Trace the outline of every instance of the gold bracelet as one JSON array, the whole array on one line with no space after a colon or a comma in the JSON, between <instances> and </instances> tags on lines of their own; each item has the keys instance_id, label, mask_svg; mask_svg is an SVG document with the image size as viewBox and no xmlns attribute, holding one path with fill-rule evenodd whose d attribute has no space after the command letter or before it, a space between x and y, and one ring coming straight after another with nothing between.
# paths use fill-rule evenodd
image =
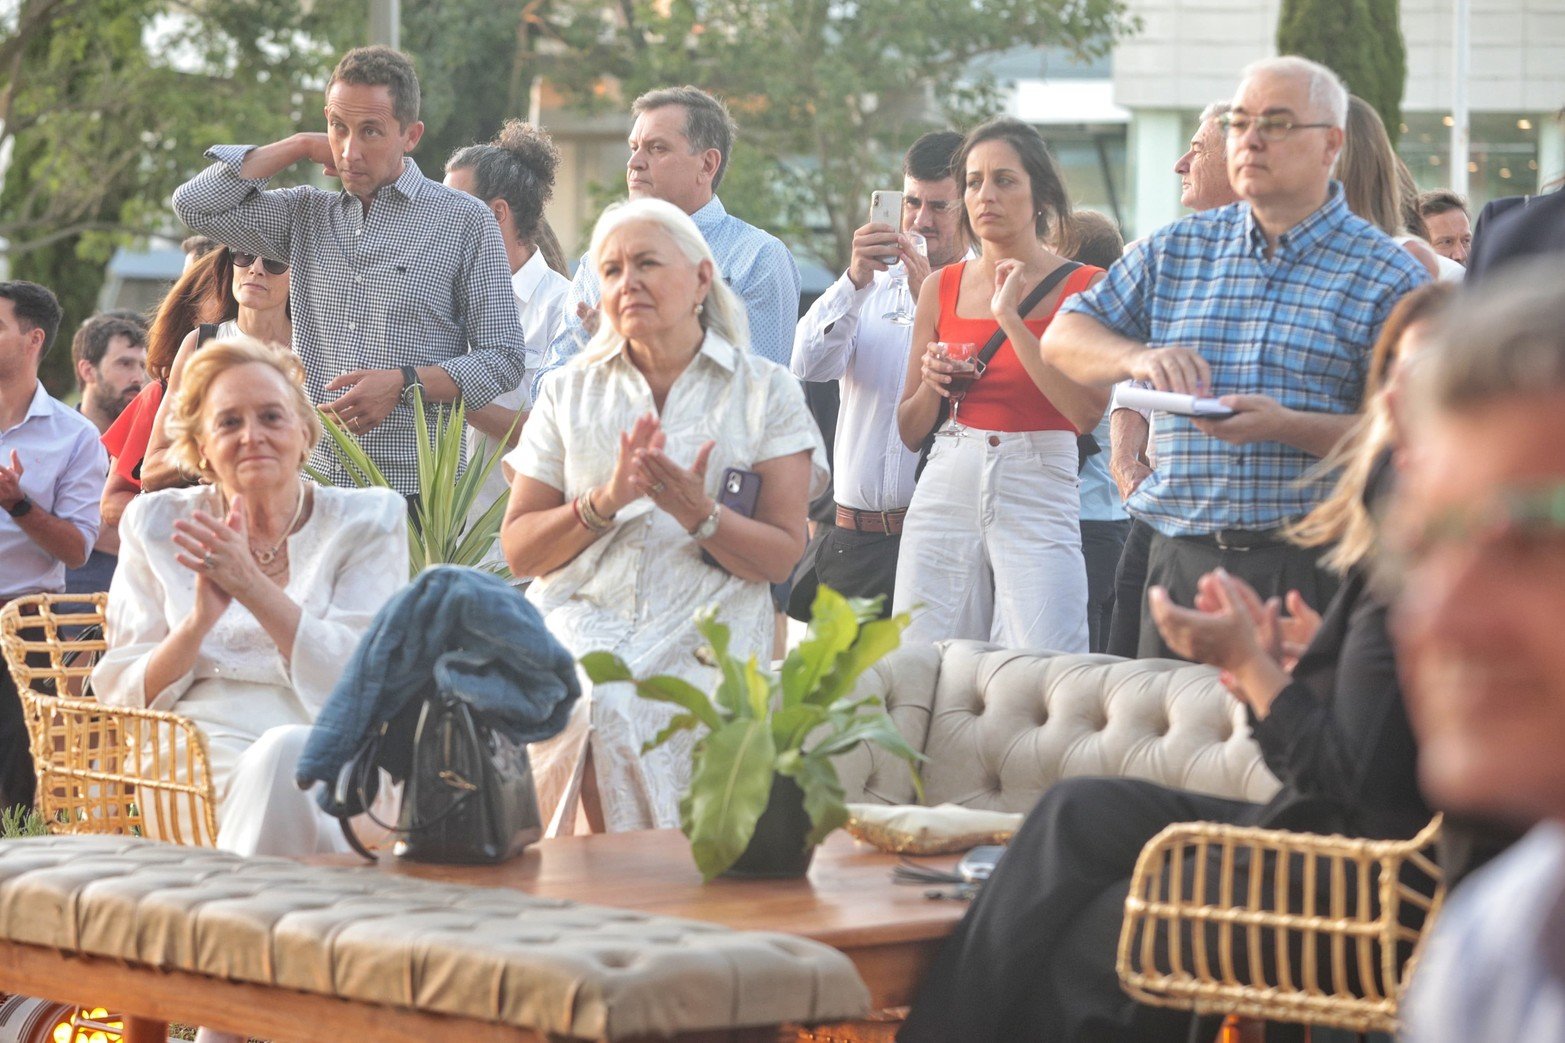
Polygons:
<instances>
[{"instance_id":1,"label":"gold bracelet","mask_svg":"<svg viewBox=\"0 0 1565 1043\"><path fill-rule=\"evenodd\" d=\"M580 495L576 501L577 514L579 519L588 530L596 535L607 531L612 526L612 518L605 519L593 506L591 502L591 495L596 490L588 490Z\"/></svg>"}]
</instances>

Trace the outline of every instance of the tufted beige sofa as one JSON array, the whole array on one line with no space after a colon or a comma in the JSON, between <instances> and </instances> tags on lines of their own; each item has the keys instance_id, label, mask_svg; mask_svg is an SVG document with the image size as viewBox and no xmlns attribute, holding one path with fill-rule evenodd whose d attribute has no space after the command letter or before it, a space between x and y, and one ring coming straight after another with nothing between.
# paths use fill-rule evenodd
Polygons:
<instances>
[{"instance_id":1,"label":"tufted beige sofa","mask_svg":"<svg viewBox=\"0 0 1565 1043\"><path fill-rule=\"evenodd\" d=\"M1112 656L1020 651L965 640L897 650L864 676L857 692L882 696L901 733L929 759L921 766L925 804L951 803L994 811L1027 812L1050 785L1063 778L1096 775L1132 777L1227 798L1264 802L1280 785L1264 764L1240 708L1219 683L1215 669L1171 660L1124 660ZM860 747L837 762L850 803L915 804L916 792L904 763L876 748Z\"/></svg>"},{"instance_id":2,"label":"tufted beige sofa","mask_svg":"<svg viewBox=\"0 0 1565 1043\"><path fill-rule=\"evenodd\" d=\"M742 1027L848 1019L866 1013L869 995L848 957L823 944L783 934L735 931L717 925L537 898L518 891L439 883L361 869L336 869L112 836L57 836L0 842L0 942L169 972L192 972L206 977L533 1030L523 1038L614 1040L687 1036ZM287 992L258 993L281 1003Z\"/></svg>"}]
</instances>

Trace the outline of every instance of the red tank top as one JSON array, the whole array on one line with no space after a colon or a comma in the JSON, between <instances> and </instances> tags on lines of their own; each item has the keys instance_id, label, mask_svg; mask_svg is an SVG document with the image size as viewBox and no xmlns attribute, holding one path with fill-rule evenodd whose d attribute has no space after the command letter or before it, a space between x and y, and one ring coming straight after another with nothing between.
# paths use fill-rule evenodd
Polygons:
<instances>
[{"instance_id":1,"label":"red tank top","mask_svg":"<svg viewBox=\"0 0 1565 1043\"><path fill-rule=\"evenodd\" d=\"M1076 433L1076 429L1035 384L1007 339L994 355L982 378L974 382L960 405L959 420L964 426L993 431L1012 432L1063 430ZM940 313L936 325L936 340L950 342L972 342L981 348L999 327L993 318L960 318L956 313L958 293L967 261L941 269L939 288ZM1083 290L1102 269L1084 265L1065 279L1059 302ZM1027 329L1040 337L1058 310L1058 303L1046 318L1026 320Z\"/></svg>"}]
</instances>

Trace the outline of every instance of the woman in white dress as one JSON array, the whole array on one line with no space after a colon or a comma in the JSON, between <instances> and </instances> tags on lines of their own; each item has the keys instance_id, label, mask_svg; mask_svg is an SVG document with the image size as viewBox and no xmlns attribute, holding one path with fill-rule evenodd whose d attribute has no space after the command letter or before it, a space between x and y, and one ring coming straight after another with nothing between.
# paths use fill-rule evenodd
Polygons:
<instances>
[{"instance_id":1,"label":"woman in white dress","mask_svg":"<svg viewBox=\"0 0 1565 1043\"><path fill-rule=\"evenodd\" d=\"M350 490L316 487L300 478L301 465L322 432L295 359L282 348L241 337L210 342L189 363L169 420L171 451L182 466L211 484L139 496L121 522L122 550L109 597L105 629L109 649L93 672L93 688L103 703L173 711L194 721L207 738L219 805L217 846L243 854L302 854L346 850L338 828L293 781L293 767L313 721L374 614L408 579L405 502L390 490Z\"/></svg>"},{"instance_id":2,"label":"woman in white dress","mask_svg":"<svg viewBox=\"0 0 1565 1043\"><path fill-rule=\"evenodd\" d=\"M806 546L806 506L827 480L823 446L798 384L784 368L749 354L743 303L721 279L709 248L689 217L669 203L647 199L612 208L597 223L588 255L603 285L601 327L575 363L545 381L518 446L505 460L515 478L501 538L512 571L538 577L527 591L555 635L577 656L601 649L619 654L639 676L671 672L705 688L714 677L693 655L702 642L692 623L699 609L715 606L738 654L768 659L774 631L769 583L787 579ZM674 715L670 706L640 700L625 683L591 690L562 736L531 748L544 816L558 809L566 826L574 813L572 795L589 750L605 825L611 831L678 826L678 804L689 780L692 736L688 733L645 755L640 750ZM761 477L753 518L718 504L719 488L728 467Z\"/></svg>"}]
</instances>

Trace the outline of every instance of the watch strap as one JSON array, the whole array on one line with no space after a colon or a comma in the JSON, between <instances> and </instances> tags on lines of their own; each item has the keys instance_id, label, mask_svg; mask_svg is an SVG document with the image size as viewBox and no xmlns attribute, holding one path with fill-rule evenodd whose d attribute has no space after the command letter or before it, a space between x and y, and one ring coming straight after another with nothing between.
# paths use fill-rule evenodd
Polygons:
<instances>
[{"instance_id":1,"label":"watch strap","mask_svg":"<svg viewBox=\"0 0 1565 1043\"><path fill-rule=\"evenodd\" d=\"M34 505L30 497L24 494L20 500L7 509L9 516L13 518L19 518L29 513L32 509Z\"/></svg>"},{"instance_id":2,"label":"watch strap","mask_svg":"<svg viewBox=\"0 0 1565 1043\"><path fill-rule=\"evenodd\" d=\"M401 395L404 400L411 400L412 393L414 388L422 389L422 383L415 366L405 365L400 367L403 380L403 387Z\"/></svg>"}]
</instances>

